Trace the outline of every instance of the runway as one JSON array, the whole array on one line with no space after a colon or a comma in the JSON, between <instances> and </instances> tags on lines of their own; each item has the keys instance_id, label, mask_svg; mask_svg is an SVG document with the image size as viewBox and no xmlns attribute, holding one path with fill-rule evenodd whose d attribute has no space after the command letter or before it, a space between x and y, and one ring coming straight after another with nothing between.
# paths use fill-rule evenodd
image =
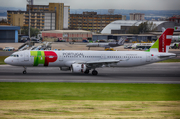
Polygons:
<instances>
[{"instance_id":1,"label":"runway","mask_svg":"<svg viewBox=\"0 0 180 119\"><path fill-rule=\"evenodd\" d=\"M28 67L27 70L27 74L22 74L23 68L21 67L12 66L8 65L0 65L0 82L81 82L85 83L89 82L94 83L156 83L165 84L169 83L174 84L180 84L180 63L153 63L155 64L151 64L137 67L121 68L98 68L97 70L99 74L95 76L90 73L91 74L76 73L72 73L69 71L60 71L58 67Z\"/></svg>"}]
</instances>

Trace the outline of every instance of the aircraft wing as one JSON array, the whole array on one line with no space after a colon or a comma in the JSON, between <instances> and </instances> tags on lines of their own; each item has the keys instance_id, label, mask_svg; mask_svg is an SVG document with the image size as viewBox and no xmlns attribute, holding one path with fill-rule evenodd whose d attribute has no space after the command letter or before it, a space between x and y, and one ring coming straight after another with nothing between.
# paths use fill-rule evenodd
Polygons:
<instances>
[{"instance_id":1,"label":"aircraft wing","mask_svg":"<svg viewBox=\"0 0 180 119\"><path fill-rule=\"evenodd\" d=\"M104 65L108 66L108 65L113 63L117 63L121 60L111 59L112 60L107 59L109 60L105 59L103 60L91 61L83 62L79 61L78 63L76 60L76 63L82 64L86 64L88 68L93 69L91 68L103 67Z\"/></svg>"},{"instance_id":2,"label":"aircraft wing","mask_svg":"<svg viewBox=\"0 0 180 119\"><path fill-rule=\"evenodd\" d=\"M93 61L89 61L85 63L87 64L103 64L112 63L116 63L120 61L121 60L115 60L111 59L113 60L103 60Z\"/></svg>"}]
</instances>

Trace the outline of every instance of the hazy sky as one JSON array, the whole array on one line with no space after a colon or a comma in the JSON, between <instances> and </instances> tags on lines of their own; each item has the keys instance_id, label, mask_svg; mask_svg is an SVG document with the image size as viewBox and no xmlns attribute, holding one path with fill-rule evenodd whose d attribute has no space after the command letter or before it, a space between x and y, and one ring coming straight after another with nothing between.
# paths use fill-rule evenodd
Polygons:
<instances>
[{"instance_id":1,"label":"hazy sky","mask_svg":"<svg viewBox=\"0 0 180 119\"><path fill-rule=\"evenodd\" d=\"M34 4L37 5L48 5L49 2L61 3L65 3L65 5L70 5L70 9L125 9L148 10L180 10L180 0L34 0ZM0 6L3 7L16 7L25 8L27 3L26 0L0 0Z\"/></svg>"}]
</instances>

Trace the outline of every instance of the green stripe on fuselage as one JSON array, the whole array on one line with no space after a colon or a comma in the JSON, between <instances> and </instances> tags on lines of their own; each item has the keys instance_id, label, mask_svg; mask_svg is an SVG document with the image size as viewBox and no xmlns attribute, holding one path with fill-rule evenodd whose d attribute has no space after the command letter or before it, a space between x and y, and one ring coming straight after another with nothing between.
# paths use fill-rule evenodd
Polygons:
<instances>
[{"instance_id":1,"label":"green stripe on fuselage","mask_svg":"<svg viewBox=\"0 0 180 119\"><path fill-rule=\"evenodd\" d=\"M31 56L35 57L34 58L34 65L32 66L38 66L40 64L44 64L45 62L45 58L44 51L29 51L31 52Z\"/></svg>"}]
</instances>

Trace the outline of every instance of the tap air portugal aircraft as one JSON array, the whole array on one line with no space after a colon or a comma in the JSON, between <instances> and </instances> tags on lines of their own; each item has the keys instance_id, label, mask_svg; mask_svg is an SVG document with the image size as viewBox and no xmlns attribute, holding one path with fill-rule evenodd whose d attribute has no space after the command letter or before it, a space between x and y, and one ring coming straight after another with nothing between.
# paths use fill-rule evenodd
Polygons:
<instances>
[{"instance_id":1,"label":"tap air portugal aircraft","mask_svg":"<svg viewBox=\"0 0 180 119\"><path fill-rule=\"evenodd\" d=\"M14 53L10 56L5 59L5 63L16 66L20 66L24 67L23 75L24 74L26 74L26 67L60 67L60 70L66 71L67 70L71 70L71 72L88 74L91 69L93 75L97 75L99 73L94 69L104 67L128 67L144 65L176 57L176 54L170 53L168 53L169 48L171 41L172 35L174 30L168 27L160 37L149 50L145 51L74 51L30 51L32 50L19 51Z\"/></svg>"}]
</instances>

